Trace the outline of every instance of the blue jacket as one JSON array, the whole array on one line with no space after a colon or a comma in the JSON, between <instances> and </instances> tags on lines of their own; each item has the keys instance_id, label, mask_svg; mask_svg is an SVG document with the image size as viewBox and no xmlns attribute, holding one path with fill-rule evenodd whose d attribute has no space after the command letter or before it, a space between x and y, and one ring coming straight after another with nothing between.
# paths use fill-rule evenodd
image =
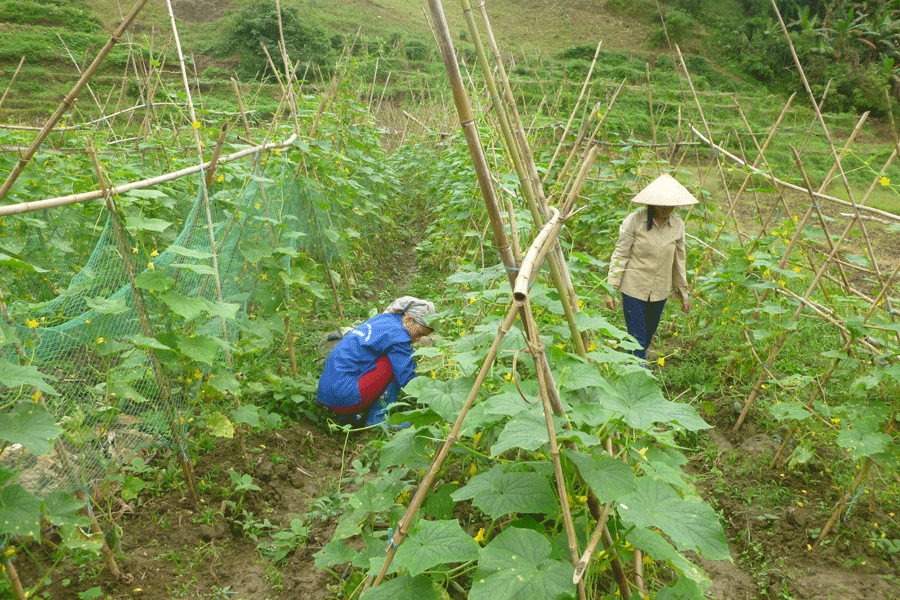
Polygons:
<instances>
[{"instance_id":1,"label":"blue jacket","mask_svg":"<svg viewBox=\"0 0 900 600\"><path fill-rule=\"evenodd\" d=\"M357 379L375 366L375 361L382 356L387 356L390 361L395 379L401 388L416 376L415 370L416 364L412 357L413 351L410 334L402 324L402 315L382 313L359 325L345 335L330 353L319 381L317 401L331 407L351 406L361 401Z\"/></svg>"}]
</instances>

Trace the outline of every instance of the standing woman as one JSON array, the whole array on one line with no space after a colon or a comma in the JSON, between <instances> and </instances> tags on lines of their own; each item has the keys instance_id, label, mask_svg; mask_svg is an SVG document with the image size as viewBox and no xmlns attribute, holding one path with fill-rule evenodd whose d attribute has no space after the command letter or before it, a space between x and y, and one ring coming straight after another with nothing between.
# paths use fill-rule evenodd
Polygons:
<instances>
[{"instance_id":1,"label":"standing woman","mask_svg":"<svg viewBox=\"0 0 900 600\"><path fill-rule=\"evenodd\" d=\"M647 206L628 215L621 225L618 239L610 261L608 285L622 293L623 310L628 333L637 340L642 348L632 353L645 361L647 351L658 326L667 298L673 294L680 300L682 311L687 313L691 311L686 274L685 223L673 212L675 207L696 204L697 200L690 192L670 175L664 173L633 197L632 202ZM607 309L616 310L616 300L608 293L605 299Z\"/></svg>"},{"instance_id":2,"label":"standing woman","mask_svg":"<svg viewBox=\"0 0 900 600\"><path fill-rule=\"evenodd\" d=\"M344 335L328 356L318 384L317 401L329 408L339 422L346 423L372 425L384 423L388 415L388 406L396 401L399 390L416 376L412 344L434 331L424 318L436 311L433 303L410 296L404 296L392 302L384 312L357 326Z\"/></svg>"}]
</instances>

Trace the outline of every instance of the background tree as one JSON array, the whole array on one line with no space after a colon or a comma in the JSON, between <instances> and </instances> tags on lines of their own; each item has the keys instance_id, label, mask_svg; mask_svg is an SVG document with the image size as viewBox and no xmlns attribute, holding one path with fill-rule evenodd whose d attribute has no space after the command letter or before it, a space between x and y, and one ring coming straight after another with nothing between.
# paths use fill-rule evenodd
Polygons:
<instances>
[{"instance_id":1,"label":"background tree","mask_svg":"<svg viewBox=\"0 0 900 600\"><path fill-rule=\"evenodd\" d=\"M215 49L215 55L237 55L240 60L240 71L245 75L267 74L270 70L269 62L262 47L264 45L279 72L285 72L281 51L278 12L274 0L253 0L232 17L225 31L224 38ZM325 29L302 16L299 7L281 5L281 19L285 44L289 60L322 67L333 61L336 54ZM297 70L302 75L304 68Z\"/></svg>"}]
</instances>

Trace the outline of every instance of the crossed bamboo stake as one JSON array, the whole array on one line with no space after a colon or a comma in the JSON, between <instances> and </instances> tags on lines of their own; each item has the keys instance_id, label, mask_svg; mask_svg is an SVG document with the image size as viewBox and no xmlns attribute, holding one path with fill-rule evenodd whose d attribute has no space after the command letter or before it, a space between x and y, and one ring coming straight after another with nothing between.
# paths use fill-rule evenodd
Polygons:
<instances>
[{"instance_id":1,"label":"crossed bamboo stake","mask_svg":"<svg viewBox=\"0 0 900 600\"><path fill-rule=\"evenodd\" d=\"M473 162L499 252L512 288L514 300L498 332L454 425L436 453L431 465L419 486L386 549L387 556L377 576L367 578L363 590L379 585L383 580L399 546L407 535L414 518L437 477L452 447L459 439L459 431L496 357L501 341L518 317L522 320L526 342L534 360L542 404L548 430L550 448L572 563L576 570L573 581L577 586L579 599L586 599L587 595L582 577L599 538L611 552L611 562L618 586L623 592L631 589L623 567L612 547L612 539L605 525L610 506L603 509L592 490L587 486L589 507L598 524L592 544L583 556L579 555L574 526L568 504L553 416L565 414L538 332L528 297L528 291L544 259L558 248L558 237L563 224L572 214L572 209L597 154L596 146L587 150L581 168L571 183L562 209L557 209L544 205L544 216L549 218L520 262L509 242L472 112L455 55L440 0L429 0L436 37L451 83L455 103ZM514 157L531 154L521 146L512 145L509 150ZM532 191L525 194L533 208L538 208L534 199L539 196ZM573 339L582 340L577 328L572 327ZM515 160L520 177L528 175ZM574 300L574 294L560 293L561 297ZM554 273L557 283L563 280L562 273ZM498 100L495 104L499 114L502 108ZM509 142L509 125L504 125ZM463 0L463 8L468 10L468 2ZM524 136L519 136L519 143L524 142Z\"/></svg>"}]
</instances>

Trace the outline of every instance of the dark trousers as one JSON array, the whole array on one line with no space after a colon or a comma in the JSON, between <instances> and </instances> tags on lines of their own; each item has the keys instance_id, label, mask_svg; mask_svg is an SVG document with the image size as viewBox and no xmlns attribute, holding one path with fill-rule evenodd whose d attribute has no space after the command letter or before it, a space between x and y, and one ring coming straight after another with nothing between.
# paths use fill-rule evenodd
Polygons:
<instances>
[{"instance_id":1,"label":"dark trousers","mask_svg":"<svg viewBox=\"0 0 900 600\"><path fill-rule=\"evenodd\" d=\"M623 310L628 332L641 345L641 349L633 351L633 355L646 360L646 353L659 324L666 300L656 301L642 300L623 294Z\"/></svg>"}]
</instances>

